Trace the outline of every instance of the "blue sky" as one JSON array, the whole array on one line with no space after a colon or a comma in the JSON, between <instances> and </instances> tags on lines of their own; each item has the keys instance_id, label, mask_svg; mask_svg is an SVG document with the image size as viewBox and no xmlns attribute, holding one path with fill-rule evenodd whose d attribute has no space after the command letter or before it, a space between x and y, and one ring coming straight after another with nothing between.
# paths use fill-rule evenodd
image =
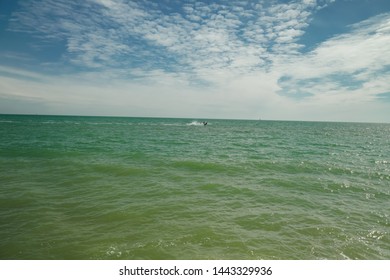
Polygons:
<instances>
[{"instance_id":1,"label":"blue sky","mask_svg":"<svg viewBox=\"0 0 390 280\"><path fill-rule=\"evenodd\" d=\"M34 0L24 1L0 0L0 113L54 114L210 118L269 119L302 120L390 122L390 0L323 0L193 1L163 0L159 1L97 0Z\"/></svg>"}]
</instances>

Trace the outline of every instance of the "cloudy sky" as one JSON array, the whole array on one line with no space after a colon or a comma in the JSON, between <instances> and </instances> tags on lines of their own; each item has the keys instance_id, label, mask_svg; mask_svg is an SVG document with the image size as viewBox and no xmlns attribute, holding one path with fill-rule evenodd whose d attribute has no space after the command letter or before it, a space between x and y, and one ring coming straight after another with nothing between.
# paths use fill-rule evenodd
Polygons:
<instances>
[{"instance_id":1,"label":"cloudy sky","mask_svg":"<svg viewBox=\"0 0 390 280\"><path fill-rule=\"evenodd\" d=\"M196 1L163 0L159 1L99 0L0 0L0 113L55 114L88 115L253 119L390 122L390 0L316 0Z\"/></svg>"}]
</instances>

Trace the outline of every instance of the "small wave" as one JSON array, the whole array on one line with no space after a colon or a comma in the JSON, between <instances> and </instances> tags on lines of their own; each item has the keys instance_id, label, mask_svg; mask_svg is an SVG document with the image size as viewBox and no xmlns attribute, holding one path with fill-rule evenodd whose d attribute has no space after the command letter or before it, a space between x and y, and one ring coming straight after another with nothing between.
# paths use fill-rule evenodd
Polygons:
<instances>
[{"instance_id":1,"label":"small wave","mask_svg":"<svg viewBox=\"0 0 390 280\"><path fill-rule=\"evenodd\" d=\"M86 122L86 124L91 125L111 125L118 124L120 123L105 122Z\"/></svg>"},{"instance_id":2,"label":"small wave","mask_svg":"<svg viewBox=\"0 0 390 280\"><path fill-rule=\"evenodd\" d=\"M117 247L113 246L110 246L106 252L106 255L111 258L120 258L122 255L122 251L120 251Z\"/></svg>"},{"instance_id":3,"label":"small wave","mask_svg":"<svg viewBox=\"0 0 390 280\"><path fill-rule=\"evenodd\" d=\"M178 123L162 123L162 126L182 126L182 124Z\"/></svg>"}]
</instances>

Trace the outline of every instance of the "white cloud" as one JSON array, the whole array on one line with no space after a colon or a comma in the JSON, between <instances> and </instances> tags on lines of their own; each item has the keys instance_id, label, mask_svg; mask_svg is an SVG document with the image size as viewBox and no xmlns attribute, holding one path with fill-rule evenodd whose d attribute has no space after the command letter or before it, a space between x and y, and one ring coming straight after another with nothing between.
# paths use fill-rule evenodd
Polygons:
<instances>
[{"instance_id":1,"label":"white cloud","mask_svg":"<svg viewBox=\"0 0 390 280\"><path fill-rule=\"evenodd\" d=\"M76 69L76 74L45 75L12 69L0 68L7 75L0 78L0 95L12 94L41 100L60 111L72 107L82 113L83 108L96 108L95 115L103 108L124 115L174 116L194 116L201 114L218 117L266 118L315 119L326 118L326 113L345 119L348 106L359 109L367 102L374 102L379 94L390 92L388 83L390 63L389 49L390 43L390 14L383 14L351 26L349 32L332 38L320 44L308 53L302 53L302 46L299 41L309 24L313 13L334 1L328 0L299 0L280 3L273 1L238 1L231 5L230 1L208 5L198 1L189 2L170 11L160 10L157 3L142 1L102 0L72 1L37 0L22 3L22 11L14 13L10 31L28 32L46 42L63 43L67 49L61 58ZM376 110L386 108L370 106ZM356 113L350 120L360 116Z\"/></svg>"},{"instance_id":2,"label":"white cloud","mask_svg":"<svg viewBox=\"0 0 390 280\"><path fill-rule=\"evenodd\" d=\"M53 39L65 41L68 53L63 56L74 64L91 68L116 66L126 64L132 68L132 60L146 60L151 61L160 55L175 58L171 66L185 70L195 70L195 72L211 66L217 69L228 67L226 61L232 62L231 65L238 66L242 65L242 48L258 48L256 56L262 56L268 51L296 52L300 46L295 42L304 32L314 6L314 1L294 1L288 4L270 4L266 1L261 1L259 5L245 2L236 2L232 5L220 4L205 4L201 2L188 3L183 6L183 15L176 13L164 13L151 4L144 5L140 2L132 2L117 0L90 0L83 2L65 2L50 0L37 0L22 4L25 9L14 14L15 22L12 29L32 32L48 40ZM171 62L165 60L165 67ZM153 68L159 68L157 63Z\"/></svg>"},{"instance_id":3,"label":"white cloud","mask_svg":"<svg viewBox=\"0 0 390 280\"><path fill-rule=\"evenodd\" d=\"M289 79L285 84L284 90L293 94L289 89L295 89L295 94L303 92L313 96L308 98L319 100L317 102L330 102L336 104L340 102L365 102L375 99L377 94L390 92L390 85L386 83L373 81L382 81L388 78L390 70L390 56L389 52L390 40L390 14L384 14L351 26L351 32L337 36L321 44L310 53L291 57L287 61L278 61L274 69ZM372 86L373 82L376 86Z\"/></svg>"}]
</instances>

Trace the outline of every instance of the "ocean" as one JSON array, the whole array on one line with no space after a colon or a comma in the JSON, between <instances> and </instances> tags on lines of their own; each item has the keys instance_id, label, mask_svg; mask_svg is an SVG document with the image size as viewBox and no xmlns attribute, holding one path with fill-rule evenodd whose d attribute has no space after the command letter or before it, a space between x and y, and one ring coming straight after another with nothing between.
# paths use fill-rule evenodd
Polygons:
<instances>
[{"instance_id":1,"label":"ocean","mask_svg":"<svg viewBox=\"0 0 390 280\"><path fill-rule=\"evenodd\" d=\"M230 120L104 117L17 115L0 115L0 259L122 259L136 260L191 259L243 259L390 259L390 124Z\"/></svg>"}]
</instances>

